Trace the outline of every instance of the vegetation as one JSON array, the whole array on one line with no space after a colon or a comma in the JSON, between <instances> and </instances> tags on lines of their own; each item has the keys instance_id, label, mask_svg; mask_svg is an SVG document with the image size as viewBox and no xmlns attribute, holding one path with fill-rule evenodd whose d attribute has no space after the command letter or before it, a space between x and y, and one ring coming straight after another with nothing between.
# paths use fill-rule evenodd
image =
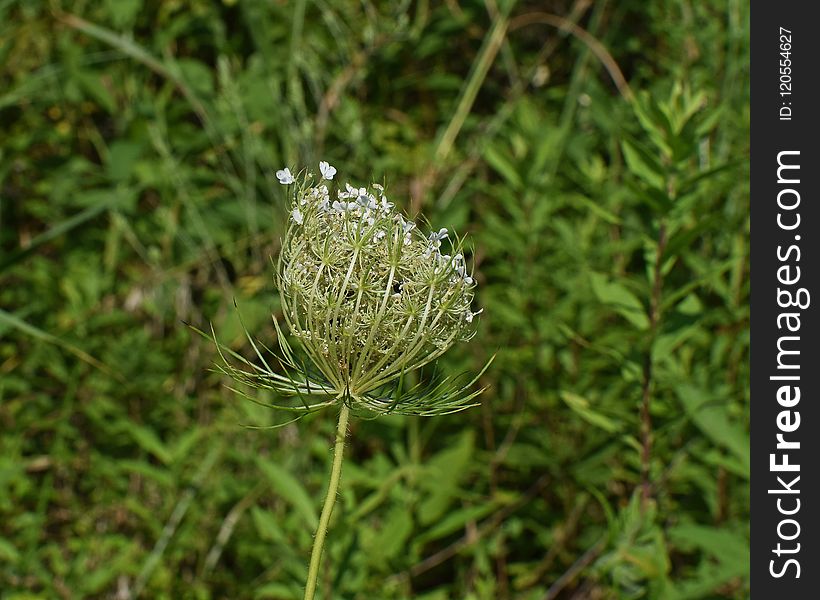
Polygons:
<instances>
[{"instance_id":1,"label":"vegetation","mask_svg":"<svg viewBox=\"0 0 820 600\"><path fill-rule=\"evenodd\" d=\"M347 599L471 599L746 598L749 593L749 169L748 3L635 0L386 2L221 0L0 1L0 535L0 598L301 598L331 463L338 411L328 408L273 430L291 418L228 391L215 346L182 323L208 329L240 356L256 360L242 326L267 345L277 338L271 315L282 317L274 269L291 209L275 171L327 160L353 181L388 181L397 208L468 236L477 310L483 308L475 338L437 360L437 377L477 372L496 355L479 380L481 406L453 415L352 417L340 488L324 550L317 597ZM279 397L262 389L253 398L274 403Z\"/></svg>"}]
</instances>

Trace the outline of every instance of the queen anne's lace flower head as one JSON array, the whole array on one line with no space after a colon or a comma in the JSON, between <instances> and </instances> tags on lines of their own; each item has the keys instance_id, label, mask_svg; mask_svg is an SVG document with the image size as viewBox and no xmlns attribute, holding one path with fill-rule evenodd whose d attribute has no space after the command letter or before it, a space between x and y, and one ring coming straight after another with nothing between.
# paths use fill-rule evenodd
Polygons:
<instances>
[{"instance_id":1,"label":"queen anne's lace flower head","mask_svg":"<svg viewBox=\"0 0 820 600\"><path fill-rule=\"evenodd\" d=\"M467 271L461 239L453 239L453 256L441 252L442 242L452 238L445 227L424 236L413 222L400 213L388 199L383 186L355 187L348 183L333 196L327 186L337 170L324 161L320 163L321 178L317 184L310 173L293 177L287 168L276 173L281 183L293 183L290 219L280 255L277 276L284 319L310 362L299 361L280 331L281 363L287 374L283 376L268 369L262 374L240 372L231 375L258 387L269 387L290 395L326 395L378 413L437 414L463 409L480 392L467 390L484 370L462 387L446 380L428 388L403 389L404 375L434 361L456 342L469 340L474 334L474 319L481 311L472 311L476 281ZM332 401L305 405L305 409L329 405Z\"/></svg>"}]
</instances>

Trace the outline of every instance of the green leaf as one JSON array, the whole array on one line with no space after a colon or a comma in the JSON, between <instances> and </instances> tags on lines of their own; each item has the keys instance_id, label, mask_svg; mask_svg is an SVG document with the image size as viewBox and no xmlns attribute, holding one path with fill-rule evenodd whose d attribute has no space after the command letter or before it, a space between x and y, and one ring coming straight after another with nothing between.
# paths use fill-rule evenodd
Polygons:
<instances>
[{"instance_id":1,"label":"green leaf","mask_svg":"<svg viewBox=\"0 0 820 600\"><path fill-rule=\"evenodd\" d=\"M142 150L142 146L136 143L119 141L111 144L109 151L109 157L106 166L109 178L115 182L120 182L129 178L133 171Z\"/></svg>"},{"instance_id":2,"label":"green leaf","mask_svg":"<svg viewBox=\"0 0 820 600\"><path fill-rule=\"evenodd\" d=\"M526 471L535 467L544 467L552 464L553 460L550 455L543 447L532 444L518 442L514 442L510 447L507 453L503 464L512 468Z\"/></svg>"},{"instance_id":3,"label":"green leaf","mask_svg":"<svg viewBox=\"0 0 820 600\"><path fill-rule=\"evenodd\" d=\"M285 541L286 537L284 533L279 519L270 512L257 506L253 506L250 511L251 516L253 523L261 538L268 541Z\"/></svg>"},{"instance_id":4,"label":"green leaf","mask_svg":"<svg viewBox=\"0 0 820 600\"><path fill-rule=\"evenodd\" d=\"M165 464L169 464L173 461L171 454L153 430L147 427L133 423L130 423L121 427L126 430L142 449L148 452Z\"/></svg>"},{"instance_id":5,"label":"green leaf","mask_svg":"<svg viewBox=\"0 0 820 600\"><path fill-rule=\"evenodd\" d=\"M746 537L734 532L696 524L683 524L672 528L668 532L670 540L678 546L695 546L719 561L731 567L733 571L741 574L748 573L750 556L749 542Z\"/></svg>"},{"instance_id":6,"label":"green leaf","mask_svg":"<svg viewBox=\"0 0 820 600\"><path fill-rule=\"evenodd\" d=\"M477 521L494 511L497 507L493 502L487 502L476 506L458 509L451 512L437 523L415 538L414 542L421 545L429 541L436 540L449 535L457 531L462 530L467 523Z\"/></svg>"},{"instance_id":7,"label":"green leaf","mask_svg":"<svg viewBox=\"0 0 820 600\"><path fill-rule=\"evenodd\" d=\"M667 139L667 132L671 131L672 126L665 114L661 111L648 92L644 91L632 105L634 113L643 129L653 144L662 152L667 156L671 156L672 150Z\"/></svg>"},{"instance_id":8,"label":"green leaf","mask_svg":"<svg viewBox=\"0 0 820 600\"><path fill-rule=\"evenodd\" d=\"M155 482L164 488L171 489L175 484L174 474L168 469L164 467L158 467L143 459L141 460L121 459L117 461L117 468L124 473L132 473L144 477L146 480Z\"/></svg>"},{"instance_id":9,"label":"green leaf","mask_svg":"<svg viewBox=\"0 0 820 600\"><path fill-rule=\"evenodd\" d=\"M593 272L590 276L593 293L598 300L608 305L640 330L645 330L649 328L649 319L643 306L636 296L620 283L609 281L606 275Z\"/></svg>"},{"instance_id":10,"label":"green leaf","mask_svg":"<svg viewBox=\"0 0 820 600\"><path fill-rule=\"evenodd\" d=\"M589 408L591 403L585 398L577 394L565 390L560 392L560 396L571 409L583 419L592 425L601 428L610 433L614 433L622 430L622 423L621 423Z\"/></svg>"},{"instance_id":11,"label":"green leaf","mask_svg":"<svg viewBox=\"0 0 820 600\"><path fill-rule=\"evenodd\" d=\"M405 507L395 507L388 514L381 529L373 540L372 545L379 551L371 558L371 564L382 565L385 561L393 558L406 548L406 542L413 529L413 522L410 511Z\"/></svg>"},{"instance_id":12,"label":"green leaf","mask_svg":"<svg viewBox=\"0 0 820 600\"><path fill-rule=\"evenodd\" d=\"M16 564L20 557L20 553L11 542L4 538L0 538L0 560L12 564Z\"/></svg>"},{"instance_id":13,"label":"green leaf","mask_svg":"<svg viewBox=\"0 0 820 600\"><path fill-rule=\"evenodd\" d=\"M663 171L659 163L646 152L633 143L627 140L622 140L622 147L625 159L630 171L640 179L652 188L659 191L665 191L665 181Z\"/></svg>"},{"instance_id":14,"label":"green leaf","mask_svg":"<svg viewBox=\"0 0 820 600\"><path fill-rule=\"evenodd\" d=\"M318 523L318 517L312 500L304 488L295 477L286 470L278 465L260 457L256 460L259 467L271 483L275 492L291 504L302 516L310 527L314 530Z\"/></svg>"},{"instance_id":15,"label":"green leaf","mask_svg":"<svg viewBox=\"0 0 820 600\"><path fill-rule=\"evenodd\" d=\"M749 435L743 428L729 420L725 404L718 401L706 390L687 384L683 384L677 388L677 393L687 414L694 423L713 443L730 451L743 465L748 478L750 465L750 450Z\"/></svg>"},{"instance_id":16,"label":"green leaf","mask_svg":"<svg viewBox=\"0 0 820 600\"><path fill-rule=\"evenodd\" d=\"M292 587L284 584L272 582L263 585L257 588L254 593L254 598L260 600L297 600L303 597L300 590L294 586Z\"/></svg>"},{"instance_id":17,"label":"green leaf","mask_svg":"<svg viewBox=\"0 0 820 600\"><path fill-rule=\"evenodd\" d=\"M720 587L733 580L748 578L750 570L748 538L732 531L694 524L682 524L669 530L670 541L682 551L699 551L706 555L694 571L694 575L676 581L674 590L666 595L671 600L698 600L705 597L710 597Z\"/></svg>"},{"instance_id":18,"label":"green leaf","mask_svg":"<svg viewBox=\"0 0 820 600\"><path fill-rule=\"evenodd\" d=\"M28 335L37 339L60 346L94 367L122 381L122 377L115 373L106 365L101 362L78 347L32 325L12 314L0 309L0 325L15 328Z\"/></svg>"},{"instance_id":19,"label":"green leaf","mask_svg":"<svg viewBox=\"0 0 820 600\"><path fill-rule=\"evenodd\" d=\"M86 94L110 114L115 113L117 109L115 100L108 88L103 83L101 79L102 75L94 71L78 71L73 74L77 81Z\"/></svg>"},{"instance_id":20,"label":"green leaf","mask_svg":"<svg viewBox=\"0 0 820 600\"><path fill-rule=\"evenodd\" d=\"M75 228L84 224L114 204L114 199L109 195L98 195L98 201L73 216L58 223L39 235L30 240L26 247L7 254L0 259L0 271L4 270L32 254L41 246L60 237Z\"/></svg>"},{"instance_id":21,"label":"green leaf","mask_svg":"<svg viewBox=\"0 0 820 600\"><path fill-rule=\"evenodd\" d=\"M523 188L523 182L515 167L512 162L493 146L488 146L484 153L484 157L488 164L496 171L515 189L519 189Z\"/></svg>"},{"instance_id":22,"label":"green leaf","mask_svg":"<svg viewBox=\"0 0 820 600\"><path fill-rule=\"evenodd\" d=\"M201 62L193 59L178 59L176 64L185 82L197 93L205 97L210 96L213 92L213 78L210 69Z\"/></svg>"},{"instance_id":23,"label":"green leaf","mask_svg":"<svg viewBox=\"0 0 820 600\"><path fill-rule=\"evenodd\" d=\"M130 27L133 23L143 4L142 0L105 0L106 8L111 17L113 24L117 27Z\"/></svg>"},{"instance_id":24,"label":"green leaf","mask_svg":"<svg viewBox=\"0 0 820 600\"><path fill-rule=\"evenodd\" d=\"M418 508L419 521L426 525L438 520L444 513L460 492L458 485L459 481L468 473L467 469L474 450L474 437L473 432L467 431L462 434L454 447L443 450L429 460L424 469L424 474L420 483L425 489L429 491L429 495L422 501Z\"/></svg>"}]
</instances>

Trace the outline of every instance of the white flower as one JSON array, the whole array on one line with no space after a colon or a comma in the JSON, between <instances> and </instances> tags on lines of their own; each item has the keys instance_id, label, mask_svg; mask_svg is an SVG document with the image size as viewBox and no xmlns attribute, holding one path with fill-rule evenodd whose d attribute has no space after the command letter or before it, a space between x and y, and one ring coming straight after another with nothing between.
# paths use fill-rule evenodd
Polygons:
<instances>
[{"instance_id":1,"label":"white flower","mask_svg":"<svg viewBox=\"0 0 820 600\"><path fill-rule=\"evenodd\" d=\"M333 201L332 207L336 212L341 213L348 211L351 211L357 208L358 205L354 202L345 202Z\"/></svg>"},{"instance_id":2,"label":"white flower","mask_svg":"<svg viewBox=\"0 0 820 600\"><path fill-rule=\"evenodd\" d=\"M401 224L404 236L408 239L411 235L410 231L411 232L416 226L414 222L405 220L401 214L396 214L395 220Z\"/></svg>"},{"instance_id":3,"label":"white flower","mask_svg":"<svg viewBox=\"0 0 820 600\"><path fill-rule=\"evenodd\" d=\"M437 232L431 232L429 239L429 243L426 250L423 255L424 257L428 257L433 254L438 255L442 239L448 238L448 232L447 228L442 228Z\"/></svg>"},{"instance_id":4,"label":"white flower","mask_svg":"<svg viewBox=\"0 0 820 600\"><path fill-rule=\"evenodd\" d=\"M394 204L388 201L386 196L382 196L380 206L381 210L385 213L389 213L392 208L393 208Z\"/></svg>"},{"instance_id":5,"label":"white flower","mask_svg":"<svg viewBox=\"0 0 820 600\"><path fill-rule=\"evenodd\" d=\"M357 197L356 201L360 206L369 210L374 210L379 207L377 203L372 195L361 194Z\"/></svg>"},{"instance_id":6,"label":"white flower","mask_svg":"<svg viewBox=\"0 0 820 600\"><path fill-rule=\"evenodd\" d=\"M429 237L430 242L435 248L439 248L441 245L441 240L448 238L448 228L442 228L437 232L432 232Z\"/></svg>"},{"instance_id":7,"label":"white flower","mask_svg":"<svg viewBox=\"0 0 820 600\"><path fill-rule=\"evenodd\" d=\"M323 185L313 188L309 188L308 192L301 197L300 204L304 206L311 200L318 204L320 210L325 212L329 203L329 194L327 186Z\"/></svg>"},{"instance_id":8,"label":"white flower","mask_svg":"<svg viewBox=\"0 0 820 600\"><path fill-rule=\"evenodd\" d=\"M406 246L412 244L412 236L411 232L415 227L415 223L411 221L406 221L400 213L396 215L395 220L401 224L404 237L404 245Z\"/></svg>"},{"instance_id":9,"label":"white flower","mask_svg":"<svg viewBox=\"0 0 820 600\"><path fill-rule=\"evenodd\" d=\"M335 167L331 166L328 162L324 161L320 161L319 166L323 179L332 180L337 171Z\"/></svg>"},{"instance_id":10,"label":"white flower","mask_svg":"<svg viewBox=\"0 0 820 600\"><path fill-rule=\"evenodd\" d=\"M346 192L339 192L340 198L344 194L346 194L346 197L353 198L363 195L367 195L367 191L366 188L355 188L348 183L345 183Z\"/></svg>"},{"instance_id":11,"label":"white flower","mask_svg":"<svg viewBox=\"0 0 820 600\"><path fill-rule=\"evenodd\" d=\"M292 220L298 224L298 225L302 225L304 221L304 217L303 213L298 209L300 208L294 208L291 214Z\"/></svg>"},{"instance_id":12,"label":"white flower","mask_svg":"<svg viewBox=\"0 0 820 600\"><path fill-rule=\"evenodd\" d=\"M453 257L453 268L457 276L461 278L467 285L471 285L474 283L474 279L469 275L467 273L463 255L459 253ZM458 281L455 277L453 281Z\"/></svg>"},{"instance_id":13,"label":"white flower","mask_svg":"<svg viewBox=\"0 0 820 600\"><path fill-rule=\"evenodd\" d=\"M456 273L462 278L466 278L466 266L464 263L463 255L459 253L453 257L453 267Z\"/></svg>"},{"instance_id":14,"label":"white flower","mask_svg":"<svg viewBox=\"0 0 820 600\"><path fill-rule=\"evenodd\" d=\"M435 272L438 273L443 272L446 266L450 265L450 259L451 259L450 255L442 255L437 253L435 257L437 264L435 268Z\"/></svg>"},{"instance_id":15,"label":"white flower","mask_svg":"<svg viewBox=\"0 0 820 600\"><path fill-rule=\"evenodd\" d=\"M276 176L279 181L281 185L287 185L291 184L295 181L293 176L288 167L283 169L276 172Z\"/></svg>"},{"instance_id":16,"label":"white flower","mask_svg":"<svg viewBox=\"0 0 820 600\"><path fill-rule=\"evenodd\" d=\"M465 314L465 319L468 323L472 322L474 317L482 313L483 312L483 308L476 312L472 312L468 309Z\"/></svg>"}]
</instances>

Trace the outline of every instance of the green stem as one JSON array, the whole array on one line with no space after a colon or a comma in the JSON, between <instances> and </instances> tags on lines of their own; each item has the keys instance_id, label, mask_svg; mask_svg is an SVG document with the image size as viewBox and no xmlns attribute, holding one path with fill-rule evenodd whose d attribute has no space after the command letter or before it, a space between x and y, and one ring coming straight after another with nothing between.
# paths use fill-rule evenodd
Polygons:
<instances>
[{"instance_id":1,"label":"green stem","mask_svg":"<svg viewBox=\"0 0 820 600\"><path fill-rule=\"evenodd\" d=\"M336 498L340 479L349 415L349 407L343 403L339 416L334 449L334 455L329 484L321 514L312 549L306 586L304 600L313 600L316 589L322 552L330 518Z\"/></svg>"}]
</instances>

